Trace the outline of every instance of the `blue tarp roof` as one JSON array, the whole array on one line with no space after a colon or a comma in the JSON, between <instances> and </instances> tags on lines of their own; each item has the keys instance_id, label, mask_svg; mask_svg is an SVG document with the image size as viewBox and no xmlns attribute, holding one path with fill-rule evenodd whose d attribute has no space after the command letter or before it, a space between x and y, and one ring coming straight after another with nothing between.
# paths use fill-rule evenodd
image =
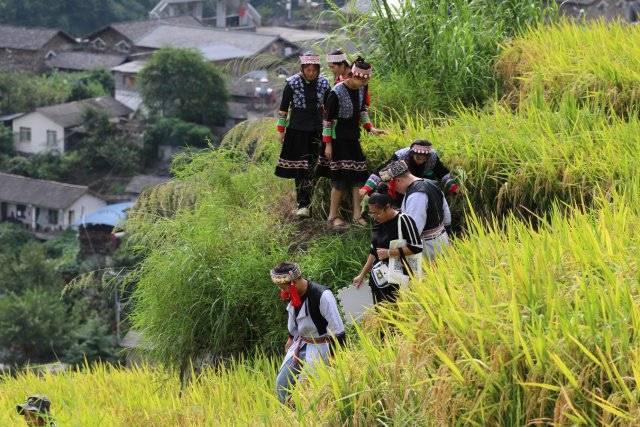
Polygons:
<instances>
[{"instance_id":1,"label":"blue tarp roof","mask_svg":"<svg viewBox=\"0 0 640 427\"><path fill-rule=\"evenodd\" d=\"M106 225L115 226L122 221L126 219L127 215L126 211L132 207L134 203L132 202L124 202L126 203L121 203L109 205L90 214L85 216L85 217L74 224L76 226L99 225Z\"/></svg>"}]
</instances>

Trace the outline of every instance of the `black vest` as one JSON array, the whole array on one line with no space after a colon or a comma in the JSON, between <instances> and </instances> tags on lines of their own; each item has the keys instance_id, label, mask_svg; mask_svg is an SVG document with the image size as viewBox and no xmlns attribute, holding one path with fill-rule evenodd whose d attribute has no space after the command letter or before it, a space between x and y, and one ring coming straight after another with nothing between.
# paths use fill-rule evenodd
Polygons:
<instances>
[{"instance_id":1,"label":"black vest","mask_svg":"<svg viewBox=\"0 0 640 427\"><path fill-rule=\"evenodd\" d=\"M441 190L429 180L420 179L411 184L407 190L405 197L417 192L421 192L426 194L428 199L427 208L427 214L425 226L423 230L419 230L420 233L436 228L442 224L444 220L444 196Z\"/></svg>"},{"instance_id":2,"label":"black vest","mask_svg":"<svg viewBox=\"0 0 640 427\"><path fill-rule=\"evenodd\" d=\"M323 292L330 288L319 284L315 282L309 281L306 293L307 307L312 320L320 336L326 335L328 322L320 312L320 300Z\"/></svg>"}]
</instances>

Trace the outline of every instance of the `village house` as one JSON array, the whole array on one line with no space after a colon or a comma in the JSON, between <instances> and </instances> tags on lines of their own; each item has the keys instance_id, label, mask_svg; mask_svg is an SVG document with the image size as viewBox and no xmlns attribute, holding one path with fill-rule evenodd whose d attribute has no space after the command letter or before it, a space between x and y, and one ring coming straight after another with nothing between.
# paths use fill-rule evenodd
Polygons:
<instances>
[{"instance_id":1,"label":"village house","mask_svg":"<svg viewBox=\"0 0 640 427\"><path fill-rule=\"evenodd\" d=\"M132 21L127 21L108 25L86 36L87 47L96 52L120 55L127 55L134 53L137 42L158 27L163 25L189 27L204 27L199 21L191 16L178 16L169 18L157 19L151 19Z\"/></svg>"},{"instance_id":2,"label":"village house","mask_svg":"<svg viewBox=\"0 0 640 427\"><path fill-rule=\"evenodd\" d=\"M66 52L54 53L45 61L46 68L67 72L73 72L90 71L98 69L104 69L108 70L123 63L127 60L127 55L119 55L103 53L99 53L84 51L64 51Z\"/></svg>"},{"instance_id":3,"label":"village house","mask_svg":"<svg viewBox=\"0 0 640 427\"><path fill-rule=\"evenodd\" d=\"M132 112L130 108L111 97L100 97L84 100L38 108L31 112L18 115L12 115L11 119L16 151L22 153L35 154L52 151L64 153L67 149L72 137L82 134L82 128L84 113L91 108L105 113L113 123L128 119Z\"/></svg>"},{"instance_id":4,"label":"village house","mask_svg":"<svg viewBox=\"0 0 640 427\"><path fill-rule=\"evenodd\" d=\"M101 198L91 193L88 187L52 181L40 180L12 174L0 173L0 221L10 221L22 224L31 231L48 233L64 230L72 225L79 219L105 206L106 202Z\"/></svg>"},{"instance_id":5,"label":"village house","mask_svg":"<svg viewBox=\"0 0 640 427\"><path fill-rule=\"evenodd\" d=\"M31 28L6 25L0 25L0 70L39 73L46 69L45 61L65 51L71 50L76 44L74 38L59 29L37 28Z\"/></svg>"}]
</instances>

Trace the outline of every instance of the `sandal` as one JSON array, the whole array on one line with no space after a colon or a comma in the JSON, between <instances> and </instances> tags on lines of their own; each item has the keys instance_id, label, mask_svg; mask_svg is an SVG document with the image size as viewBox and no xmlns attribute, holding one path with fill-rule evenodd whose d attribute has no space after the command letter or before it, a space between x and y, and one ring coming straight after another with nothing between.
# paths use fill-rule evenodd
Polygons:
<instances>
[{"instance_id":1,"label":"sandal","mask_svg":"<svg viewBox=\"0 0 640 427\"><path fill-rule=\"evenodd\" d=\"M343 220L341 218L335 217L336 218L329 219L327 220L329 228L335 230L343 230L347 227L347 223Z\"/></svg>"},{"instance_id":2,"label":"sandal","mask_svg":"<svg viewBox=\"0 0 640 427\"><path fill-rule=\"evenodd\" d=\"M367 220L361 216L357 218L352 218L352 221L353 225L358 226L366 226L369 224Z\"/></svg>"}]
</instances>

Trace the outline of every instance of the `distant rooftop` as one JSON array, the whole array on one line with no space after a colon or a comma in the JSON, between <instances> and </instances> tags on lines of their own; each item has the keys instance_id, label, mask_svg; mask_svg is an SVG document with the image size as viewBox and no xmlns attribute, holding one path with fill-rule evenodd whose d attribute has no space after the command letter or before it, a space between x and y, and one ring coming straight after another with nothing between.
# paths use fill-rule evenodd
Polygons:
<instances>
[{"instance_id":1,"label":"distant rooftop","mask_svg":"<svg viewBox=\"0 0 640 427\"><path fill-rule=\"evenodd\" d=\"M126 116L132 113L132 110L112 97L107 96L101 97L38 108L35 111L47 117L65 128L67 128L81 125L83 121L83 116L86 110L91 109L99 110L104 112L111 118Z\"/></svg>"},{"instance_id":2,"label":"distant rooftop","mask_svg":"<svg viewBox=\"0 0 640 427\"><path fill-rule=\"evenodd\" d=\"M60 35L68 40L69 42L74 43L75 39L61 30L56 28L23 27L8 25L0 25L0 48L4 48L22 50L38 50L42 48L57 35Z\"/></svg>"},{"instance_id":3,"label":"distant rooftop","mask_svg":"<svg viewBox=\"0 0 640 427\"><path fill-rule=\"evenodd\" d=\"M329 33L311 30L306 30L277 26L270 27L260 27L256 28L255 32L261 35L278 36L287 41L293 43L297 43L309 41L323 40L329 37Z\"/></svg>"},{"instance_id":4,"label":"distant rooftop","mask_svg":"<svg viewBox=\"0 0 640 427\"><path fill-rule=\"evenodd\" d=\"M0 200L20 204L31 204L36 206L54 209L64 209L69 207L77 200L90 190L87 186L75 185L53 181L35 179L13 174L0 173Z\"/></svg>"},{"instance_id":5,"label":"distant rooftop","mask_svg":"<svg viewBox=\"0 0 640 427\"><path fill-rule=\"evenodd\" d=\"M75 70L79 71L99 69L99 68L110 69L121 64L126 60L126 56L120 55L101 54L89 52L75 52L69 51L58 53L51 58L45 61L46 65L52 68L58 68L68 70Z\"/></svg>"}]
</instances>

